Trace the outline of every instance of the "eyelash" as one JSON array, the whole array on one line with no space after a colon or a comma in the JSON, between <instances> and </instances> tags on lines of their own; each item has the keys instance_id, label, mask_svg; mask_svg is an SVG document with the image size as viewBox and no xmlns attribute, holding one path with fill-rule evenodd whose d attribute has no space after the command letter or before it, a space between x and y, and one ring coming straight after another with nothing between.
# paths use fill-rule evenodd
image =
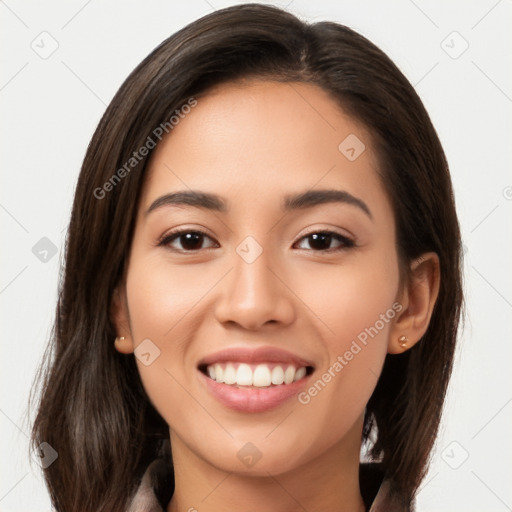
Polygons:
<instances>
[{"instance_id":1,"label":"eyelash","mask_svg":"<svg viewBox=\"0 0 512 512\"><path fill-rule=\"evenodd\" d=\"M343 244L340 247L328 249L322 249L318 250L310 249L305 249L318 253L326 253L337 252L355 247L355 242L351 239L334 231L328 230L320 230L308 233L300 238L299 241L306 239L311 236L317 234L327 235L331 236ZM204 231L196 229L179 229L167 233L160 238L156 244L158 247L163 246L169 246L170 243L182 235L192 233L200 235L211 239L211 237ZM193 250L181 249L170 249L180 253L190 253L197 252L204 249ZM205 250L213 248L210 247Z\"/></svg>"}]
</instances>

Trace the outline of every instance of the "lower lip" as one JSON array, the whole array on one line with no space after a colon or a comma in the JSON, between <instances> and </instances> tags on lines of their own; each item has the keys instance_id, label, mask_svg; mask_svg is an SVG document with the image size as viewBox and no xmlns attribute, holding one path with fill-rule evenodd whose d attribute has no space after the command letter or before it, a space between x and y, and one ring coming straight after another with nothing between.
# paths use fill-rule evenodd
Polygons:
<instances>
[{"instance_id":1,"label":"lower lip","mask_svg":"<svg viewBox=\"0 0 512 512\"><path fill-rule=\"evenodd\" d=\"M304 388L309 375L293 383L261 388L250 387L246 388L239 388L218 382L208 377L198 370L199 373L208 390L212 393L215 398L228 408L241 412L249 412L253 413L266 411L277 407L298 394Z\"/></svg>"}]
</instances>

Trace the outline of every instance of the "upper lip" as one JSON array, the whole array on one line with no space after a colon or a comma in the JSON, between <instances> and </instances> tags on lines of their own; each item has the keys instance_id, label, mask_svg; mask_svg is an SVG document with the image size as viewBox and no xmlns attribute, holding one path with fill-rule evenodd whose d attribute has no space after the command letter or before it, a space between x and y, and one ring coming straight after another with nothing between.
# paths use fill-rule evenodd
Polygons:
<instances>
[{"instance_id":1,"label":"upper lip","mask_svg":"<svg viewBox=\"0 0 512 512\"><path fill-rule=\"evenodd\" d=\"M213 353L202 358L198 364L198 368L216 363L225 362L258 363L272 362L277 363L293 364L298 368L303 367L314 366L312 362L285 350L273 347L265 346L253 349L245 347L232 347Z\"/></svg>"}]
</instances>

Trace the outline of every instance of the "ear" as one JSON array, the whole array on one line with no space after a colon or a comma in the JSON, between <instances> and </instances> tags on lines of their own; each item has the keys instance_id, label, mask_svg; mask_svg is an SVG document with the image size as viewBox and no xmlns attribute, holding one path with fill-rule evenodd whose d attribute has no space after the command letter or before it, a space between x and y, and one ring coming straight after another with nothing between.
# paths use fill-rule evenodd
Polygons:
<instances>
[{"instance_id":1,"label":"ear","mask_svg":"<svg viewBox=\"0 0 512 512\"><path fill-rule=\"evenodd\" d=\"M133 339L132 338L129 319L126 291L124 284L117 286L113 293L110 306L110 318L115 327L117 335L115 342L115 348L120 352L126 354L134 353Z\"/></svg>"},{"instance_id":2,"label":"ear","mask_svg":"<svg viewBox=\"0 0 512 512\"><path fill-rule=\"evenodd\" d=\"M421 338L427 330L439 291L440 283L440 268L438 255L433 252L423 254L411 264L409 276L397 300L403 306L390 332L390 338L388 346L388 353L393 354L401 353L415 345Z\"/></svg>"}]
</instances>

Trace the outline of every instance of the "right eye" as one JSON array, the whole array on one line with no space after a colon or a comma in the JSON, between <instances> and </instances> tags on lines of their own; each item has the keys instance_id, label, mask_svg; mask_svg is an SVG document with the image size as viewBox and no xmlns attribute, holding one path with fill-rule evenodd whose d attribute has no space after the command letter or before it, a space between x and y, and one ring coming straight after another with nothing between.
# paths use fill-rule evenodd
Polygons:
<instances>
[{"instance_id":1,"label":"right eye","mask_svg":"<svg viewBox=\"0 0 512 512\"><path fill-rule=\"evenodd\" d=\"M166 234L159 242L157 246L165 246L179 252L196 252L202 248L203 242L207 239L212 241L211 237L204 232L199 230L182 229L180 230L176 230ZM181 247L172 246L177 242ZM211 248L211 246L205 248Z\"/></svg>"}]
</instances>

